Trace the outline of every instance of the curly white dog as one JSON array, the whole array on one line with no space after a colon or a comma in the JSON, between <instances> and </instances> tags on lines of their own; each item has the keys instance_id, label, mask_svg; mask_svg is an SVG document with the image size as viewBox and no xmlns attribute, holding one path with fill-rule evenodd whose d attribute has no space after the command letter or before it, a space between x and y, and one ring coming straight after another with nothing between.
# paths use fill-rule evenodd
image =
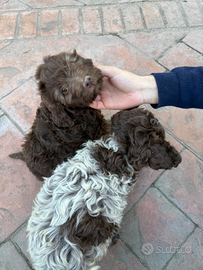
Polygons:
<instances>
[{"instance_id":1,"label":"curly white dog","mask_svg":"<svg viewBox=\"0 0 203 270\"><path fill-rule=\"evenodd\" d=\"M58 166L50 178L46 178L44 184L36 198L35 205L32 215L28 223L29 241L29 250L32 260L35 270L85 270L95 265L106 253L111 241L112 234L121 224L123 213L127 203L127 196L137 177L137 173L143 166L149 166L154 169L170 169L177 166L181 162L181 158L179 154L165 139L164 129L152 113L143 109L123 110L112 117L112 132L101 139L93 142L89 141L85 144L83 149L77 151L77 154L71 159Z\"/></svg>"}]
</instances>

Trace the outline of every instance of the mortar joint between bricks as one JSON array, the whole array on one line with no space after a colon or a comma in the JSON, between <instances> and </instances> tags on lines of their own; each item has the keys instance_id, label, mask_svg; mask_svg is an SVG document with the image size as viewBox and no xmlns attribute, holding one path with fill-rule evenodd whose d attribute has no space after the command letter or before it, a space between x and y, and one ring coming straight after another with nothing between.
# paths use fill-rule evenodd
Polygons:
<instances>
[{"instance_id":1,"label":"mortar joint between bricks","mask_svg":"<svg viewBox=\"0 0 203 270\"><path fill-rule=\"evenodd\" d=\"M169 27L168 26L167 18L166 18L164 10L160 4L158 5L159 7L159 12L162 18L163 22L165 26L165 27Z\"/></svg>"},{"instance_id":2,"label":"mortar joint between bricks","mask_svg":"<svg viewBox=\"0 0 203 270\"><path fill-rule=\"evenodd\" d=\"M78 18L80 30L80 34L84 34L83 25L83 20L82 7L78 9Z\"/></svg>"},{"instance_id":3,"label":"mortar joint between bricks","mask_svg":"<svg viewBox=\"0 0 203 270\"><path fill-rule=\"evenodd\" d=\"M104 23L103 12L102 7L98 7L98 9L100 20L101 27L102 33L103 35L105 32Z\"/></svg>"},{"instance_id":4,"label":"mortar joint between bricks","mask_svg":"<svg viewBox=\"0 0 203 270\"><path fill-rule=\"evenodd\" d=\"M20 22L21 12L19 12L16 17L16 23L14 35L14 40L18 39L19 33L19 28Z\"/></svg>"},{"instance_id":5,"label":"mortar joint between bricks","mask_svg":"<svg viewBox=\"0 0 203 270\"><path fill-rule=\"evenodd\" d=\"M188 21L187 16L185 12L181 2L183 1L178 1L176 2L181 13L184 21L186 25L186 27L189 27L190 25Z\"/></svg>"},{"instance_id":6,"label":"mortar joint between bricks","mask_svg":"<svg viewBox=\"0 0 203 270\"><path fill-rule=\"evenodd\" d=\"M119 12L122 25L123 33L126 33L126 29L125 22L123 15L122 9L120 7L118 10Z\"/></svg>"},{"instance_id":7,"label":"mortar joint between bricks","mask_svg":"<svg viewBox=\"0 0 203 270\"><path fill-rule=\"evenodd\" d=\"M61 9L59 9L58 16L58 35L60 39L62 36L62 16Z\"/></svg>"},{"instance_id":8,"label":"mortar joint between bricks","mask_svg":"<svg viewBox=\"0 0 203 270\"><path fill-rule=\"evenodd\" d=\"M138 3L139 11L140 11L141 19L143 24L143 28L146 30L147 29L148 31L147 25L145 20L144 15L142 8L141 3Z\"/></svg>"},{"instance_id":9,"label":"mortar joint between bricks","mask_svg":"<svg viewBox=\"0 0 203 270\"><path fill-rule=\"evenodd\" d=\"M37 26L36 37L39 38L40 36L40 32L41 18L41 11L38 11L37 20Z\"/></svg>"},{"instance_id":10,"label":"mortar joint between bricks","mask_svg":"<svg viewBox=\"0 0 203 270\"><path fill-rule=\"evenodd\" d=\"M193 50L194 51L195 51L201 55L203 55L203 53L200 51L199 51L196 49L192 47L188 44L186 43L182 40L179 42L185 45L189 48Z\"/></svg>"}]
</instances>

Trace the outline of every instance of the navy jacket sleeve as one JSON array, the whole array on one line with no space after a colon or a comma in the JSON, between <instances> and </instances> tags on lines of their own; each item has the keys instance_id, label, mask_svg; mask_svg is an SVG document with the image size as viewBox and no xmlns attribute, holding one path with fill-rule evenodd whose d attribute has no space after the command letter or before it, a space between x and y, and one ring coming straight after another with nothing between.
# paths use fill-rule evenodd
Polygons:
<instances>
[{"instance_id":1,"label":"navy jacket sleeve","mask_svg":"<svg viewBox=\"0 0 203 270\"><path fill-rule=\"evenodd\" d=\"M168 73L151 73L155 78L158 88L159 102L157 105L152 107L156 108L167 106L173 106L183 108L196 108L203 109L203 67L180 67L172 70Z\"/></svg>"}]
</instances>

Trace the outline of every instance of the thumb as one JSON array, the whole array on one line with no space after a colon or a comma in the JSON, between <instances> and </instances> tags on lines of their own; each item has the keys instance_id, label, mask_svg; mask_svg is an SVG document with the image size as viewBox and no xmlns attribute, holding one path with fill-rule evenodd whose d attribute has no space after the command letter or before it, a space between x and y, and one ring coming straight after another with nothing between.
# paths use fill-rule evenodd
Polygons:
<instances>
[{"instance_id":1,"label":"thumb","mask_svg":"<svg viewBox=\"0 0 203 270\"><path fill-rule=\"evenodd\" d=\"M106 109L102 101L94 101L88 106L95 109Z\"/></svg>"},{"instance_id":2,"label":"thumb","mask_svg":"<svg viewBox=\"0 0 203 270\"><path fill-rule=\"evenodd\" d=\"M109 79L115 76L120 73L120 69L116 67L112 66L106 66L100 65L96 65L97 68L101 70L102 74L104 77L108 77Z\"/></svg>"}]
</instances>

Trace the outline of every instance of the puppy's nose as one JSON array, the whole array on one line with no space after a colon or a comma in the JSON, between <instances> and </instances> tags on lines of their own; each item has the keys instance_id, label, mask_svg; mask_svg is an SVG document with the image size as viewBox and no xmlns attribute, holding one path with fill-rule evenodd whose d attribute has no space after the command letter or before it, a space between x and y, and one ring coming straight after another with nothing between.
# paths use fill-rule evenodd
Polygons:
<instances>
[{"instance_id":1,"label":"puppy's nose","mask_svg":"<svg viewBox=\"0 0 203 270\"><path fill-rule=\"evenodd\" d=\"M84 82L83 81L83 86L86 88L90 88L88 87L92 86L93 82L92 84L92 80L90 76L86 76Z\"/></svg>"}]
</instances>

